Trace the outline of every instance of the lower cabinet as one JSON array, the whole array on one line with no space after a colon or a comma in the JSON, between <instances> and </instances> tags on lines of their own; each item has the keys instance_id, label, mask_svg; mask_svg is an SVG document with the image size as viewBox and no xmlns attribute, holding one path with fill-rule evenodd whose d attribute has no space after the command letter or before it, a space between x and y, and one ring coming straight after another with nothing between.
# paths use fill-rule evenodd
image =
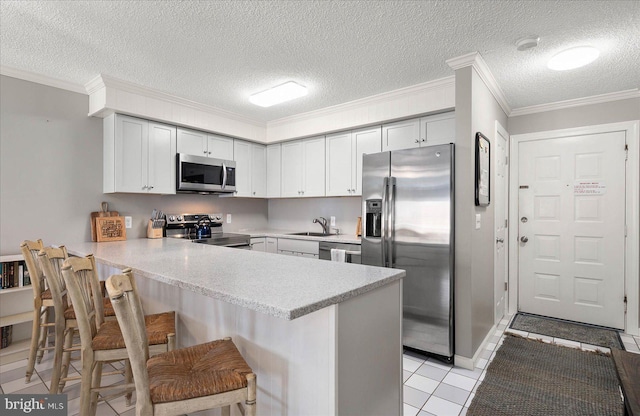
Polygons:
<instances>
[{"instance_id":1,"label":"lower cabinet","mask_svg":"<svg viewBox=\"0 0 640 416\"><path fill-rule=\"evenodd\" d=\"M266 251L266 238L264 237L260 237L256 238L251 238L250 241L251 250L254 251Z\"/></svg>"},{"instance_id":2,"label":"lower cabinet","mask_svg":"<svg viewBox=\"0 0 640 416\"><path fill-rule=\"evenodd\" d=\"M266 237L266 252L273 253L277 253L278 251L278 245L277 247L278 239L276 238L270 237Z\"/></svg>"},{"instance_id":3,"label":"lower cabinet","mask_svg":"<svg viewBox=\"0 0 640 416\"><path fill-rule=\"evenodd\" d=\"M301 240L279 238L277 244L278 250L278 254L314 258L319 258L319 242L315 241Z\"/></svg>"}]
</instances>

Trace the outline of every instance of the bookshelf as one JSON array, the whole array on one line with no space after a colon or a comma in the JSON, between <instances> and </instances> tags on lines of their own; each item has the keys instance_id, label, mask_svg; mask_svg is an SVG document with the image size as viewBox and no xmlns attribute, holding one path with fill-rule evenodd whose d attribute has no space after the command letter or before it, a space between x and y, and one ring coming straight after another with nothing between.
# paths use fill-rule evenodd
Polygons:
<instances>
[{"instance_id":1,"label":"bookshelf","mask_svg":"<svg viewBox=\"0 0 640 416\"><path fill-rule=\"evenodd\" d=\"M8 347L0 349L0 366L23 359L28 357L30 345L31 331L33 316L33 294L31 285L0 289L0 327L4 327L9 325L13 325L12 343ZM7 265L23 260L22 255L5 255L0 257L0 262L3 268Z\"/></svg>"}]
</instances>

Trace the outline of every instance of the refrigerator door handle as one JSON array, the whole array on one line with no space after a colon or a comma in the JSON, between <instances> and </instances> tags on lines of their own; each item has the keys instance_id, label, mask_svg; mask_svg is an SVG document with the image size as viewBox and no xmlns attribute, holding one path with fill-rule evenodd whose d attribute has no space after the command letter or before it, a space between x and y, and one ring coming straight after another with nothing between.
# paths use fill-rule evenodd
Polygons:
<instances>
[{"instance_id":1,"label":"refrigerator door handle","mask_svg":"<svg viewBox=\"0 0 640 416\"><path fill-rule=\"evenodd\" d=\"M388 207L388 199L389 181L389 177L383 177L382 202L382 207L381 230L381 236L380 240L381 244L382 266L384 267L388 267L387 256L387 229Z\"/></svg>"},{"instance_id":2,"label":"refrigerator door handle","mask_svg":"<svg viewBox=\"0 0 640 416\"><path fill-rule=\"evenodd\" d=\"M388 207L387 210L388 214L387 219L387 246L388 252L387 256L390 268L395 266L394 250L395 224L395 204L396 182L396 177L389 177L388 184L388 189L389 195L387 203Z\"/></svg>"}]
</instances>

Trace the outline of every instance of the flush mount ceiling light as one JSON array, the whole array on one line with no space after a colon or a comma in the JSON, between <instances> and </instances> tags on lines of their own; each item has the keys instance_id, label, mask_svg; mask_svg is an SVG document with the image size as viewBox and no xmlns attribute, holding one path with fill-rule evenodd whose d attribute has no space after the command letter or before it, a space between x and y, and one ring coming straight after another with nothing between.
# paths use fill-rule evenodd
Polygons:
<instances>
[{"instance_id":1,"label":"flush mount ceiling light","mask_svg":"<svg viewBox=\"0 0 640 416\"><path fill-rule=\"evenodd\" d=\"M307 95L307 88L292 81L290 81L285 83L261 92L254 94L249 97L250 102L259 106L267 107L297 98Z\"/></svg>"},{"instance_id":2,"label":"flush mount ceiling light","mask_svg":"<svg viewBox=\"0 0 640 416\"><path fill-rule=\"evenodd\" d=\"M549 69L560 71L578 68L586 65L598 58L600 52L596 48L589 46L583 46L579 47L576 47L565 50L553 56L549 61L547 65Z\"/></svg>"}]
</instances>

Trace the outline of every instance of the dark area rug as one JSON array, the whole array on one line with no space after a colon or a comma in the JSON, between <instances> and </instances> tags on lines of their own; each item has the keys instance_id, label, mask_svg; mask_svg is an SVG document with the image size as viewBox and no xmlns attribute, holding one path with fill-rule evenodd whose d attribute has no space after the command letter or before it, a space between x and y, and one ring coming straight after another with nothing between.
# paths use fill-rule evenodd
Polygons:
<instances>
[{"instance_id":1,"label":"dark area rug","mask_svg":"<svg viewBox=\"0 0 640 416\"><path fill-rule=\"evenodd\" d=\"M484 381L480 384L468 410L467 416L511 416L516 415L549 416L624 415L624 407L618 386L618 381L613 360L609 355L569 348L507 334L503 344L497 351L489 366Z\"/></svg>"},{"instance_id":2,"label":"dark area rug","mask_svg":"<svg viewBox=\"0 0 640 416\"><path fill-rule=\"evenodd\" d=\"M514 318L511 324L511 328L517 330L575 341L610 348L615 348L624 349L623 345L620 339L618 331L606 328L576 323L519 312Z\"/></svg>"}]
</instances>

